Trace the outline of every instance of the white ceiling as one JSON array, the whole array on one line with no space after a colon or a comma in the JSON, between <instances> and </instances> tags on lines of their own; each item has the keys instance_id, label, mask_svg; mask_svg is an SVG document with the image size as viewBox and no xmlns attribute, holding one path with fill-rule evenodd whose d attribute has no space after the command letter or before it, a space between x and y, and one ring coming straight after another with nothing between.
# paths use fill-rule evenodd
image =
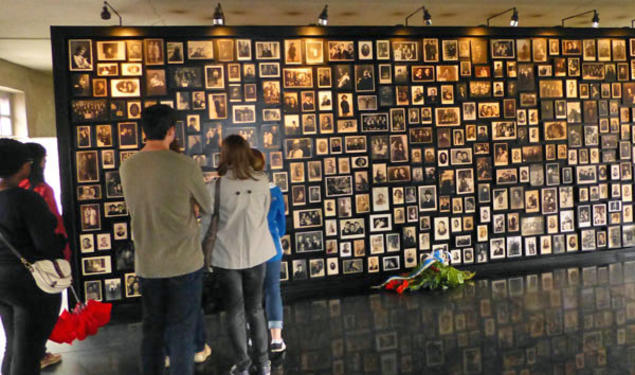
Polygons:
<instances>
[{"instance_id":1,"label":"white ceiling","mask_svg":"<svg viewBox=\"0 0 635 375\"><path fill-rule=\"evenodd\" d=\"M630 27L631 19L635 18L635 0L428 0L337 0L329 2L329 25L376 25L391 26L403 23L406 15L424 4L429 9L435 26L473 26L484 24L487 17L516 5L520 16L520 26L559 26L561 18L592 9L599 10L602 27ZM21 65L40 70L51 71L51 54L49 36L49 26L81 25L102 26L117 24L116 16L107 21L101 20L100 15L102 0L0 0L0 58ZM109 0L122 16L124 25L150 26L155 25L210 25L216 1L188 0ZM222 5L228 25L303 25L315 22L327 0L224 0ZM567 26L589 27L591 15L570 21ZM492 25L505 26L509 20L509 14L494 20ZM410 20L411 25L422 25L422 17L418 15Z\"/></svg>"}]
</instances>

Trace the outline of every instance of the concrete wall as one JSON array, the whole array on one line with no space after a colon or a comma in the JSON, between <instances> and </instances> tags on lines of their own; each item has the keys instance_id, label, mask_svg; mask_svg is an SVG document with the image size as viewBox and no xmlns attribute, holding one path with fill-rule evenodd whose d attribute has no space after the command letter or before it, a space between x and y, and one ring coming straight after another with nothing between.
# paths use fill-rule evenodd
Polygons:
<instances>
[{"instance_id":1,"label":"concrete wall","mask_svg":"<svg viewBox=\"0 0 635 375\"><path fill-rule=\"evenodd\" d=\"M19 137L56 137L53 79L52 73L33 70L0 59L0 89L18 90L14 106L15 120L15 135Z\"/></svg>"}]
</instances>

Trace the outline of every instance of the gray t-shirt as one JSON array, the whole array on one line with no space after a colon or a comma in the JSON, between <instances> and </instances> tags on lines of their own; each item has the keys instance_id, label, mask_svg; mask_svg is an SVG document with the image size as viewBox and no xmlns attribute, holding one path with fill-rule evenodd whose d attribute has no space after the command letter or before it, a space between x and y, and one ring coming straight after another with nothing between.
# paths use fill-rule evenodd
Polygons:
<instances>
[{"instance_id":1,"label":"gray t-shirt","mask_svg":"<svg viewBox=\"0 0 635 375\"><path fill-rule=\"evenodd\" d=\"M135 268L138 275L145 278L164 278L180 276L196 271L203 267L203 257L199 235L199 226L191 205L195 201L200 207L202 213L209 213L211 209L210 196L206 189L200 168L191 158L168 150L154 151L140 152L128 159L121 165L120 172L124 195L130 213L132 236L135 246Z\"/></svg>"}]
</instances>

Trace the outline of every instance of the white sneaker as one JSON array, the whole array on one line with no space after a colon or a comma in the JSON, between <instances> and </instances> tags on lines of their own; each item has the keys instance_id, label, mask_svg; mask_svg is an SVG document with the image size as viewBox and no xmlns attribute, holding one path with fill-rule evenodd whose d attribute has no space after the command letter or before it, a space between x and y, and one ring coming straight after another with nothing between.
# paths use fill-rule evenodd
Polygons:
<instances>
[{"instance_id":1,"label":"white sneaker","mask_svg":"<svg viewBox=\"0 0 635 375\"><path fill-rule=\"evenodd\" d=\"M201 352L197 352L194 357L194 362L197 363L202 363L206 361L211 355L212 351L211 347L207 344L206 343L204 348Z\"/></svg>"}]
</instances>

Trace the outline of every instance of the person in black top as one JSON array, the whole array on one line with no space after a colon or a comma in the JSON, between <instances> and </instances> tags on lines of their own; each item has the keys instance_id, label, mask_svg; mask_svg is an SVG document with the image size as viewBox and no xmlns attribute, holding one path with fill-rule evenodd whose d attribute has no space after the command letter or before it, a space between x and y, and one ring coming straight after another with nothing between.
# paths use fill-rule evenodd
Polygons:
<instances>
[{"instance_id":1,"label":"person in black top","mask_svg":"<svg viewBox=\"0 0 635 375\"><path fill-rule=\"evenodd\" d=\"M61 294L47 294L37 287L32 276L15 255L0 241L0 315L7 339L5 354L2 366L2 375L29 375L40 374L40 360L44 351L45 344L52 331L57 319L61 301ZM9 139L0 139L0 228L9 242L30 262L45 259L62 258L65 239L54 232L57 222L43 198L33 191L19 188L19 182L30 175L31 162L28 148L20 142Z\"/></svg>"}]
</instances>

